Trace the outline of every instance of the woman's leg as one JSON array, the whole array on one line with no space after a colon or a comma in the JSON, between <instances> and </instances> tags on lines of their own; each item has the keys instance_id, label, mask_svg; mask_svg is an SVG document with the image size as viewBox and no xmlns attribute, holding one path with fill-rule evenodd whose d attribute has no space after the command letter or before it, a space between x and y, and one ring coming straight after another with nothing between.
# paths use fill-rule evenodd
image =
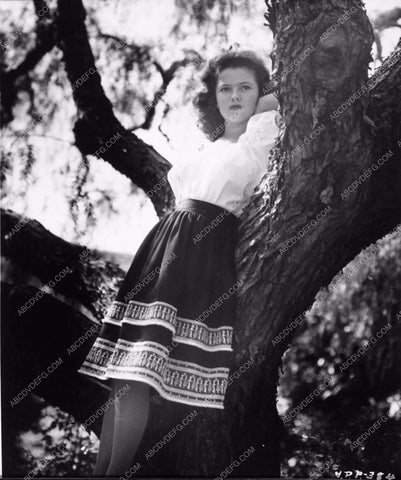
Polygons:
<instances>
[{"instance_id":1,"label":"woman's leg","mask_svg":"<svg viewBox=\"0 0 401 480\"><path fill-rule=\"evenodd\" d=\"M102 428L96 464L92 475L105 475L110 461L112 451L114 428L115 408L113 403L109 402L108 407L103 416ZM115 383L112 379L109 399L113 398L115 394Z\"/></svg>"},{"instance_id":2,"label":"woman's leg","mask_svg":"<svg viewBox=\"0 0 401 480\"><path fill-rule=\"evenodd\" d=\"M121 475L125 473L131 465L144 432L147 422L149 410L149 385L142 382L122 380L116 380L116 390L123 387L128 383L131 388L115 402L115 416L113 442L112 453L108 469L106 475Z\"/></svg>"}]
</instances>

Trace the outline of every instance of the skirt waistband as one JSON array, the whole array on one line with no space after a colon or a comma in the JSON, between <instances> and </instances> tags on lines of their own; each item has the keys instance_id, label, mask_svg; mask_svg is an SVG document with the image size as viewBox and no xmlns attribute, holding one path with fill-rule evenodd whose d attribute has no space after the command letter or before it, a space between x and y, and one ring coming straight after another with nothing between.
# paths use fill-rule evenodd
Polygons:
<instances>
[{"instance_id":1,"label":"skirt waistband","mask_svg":"<svg viewBox=\"0 0 401 480\"><path fill-rule=\"evenodd\" d=\"M223 213L225 217L224 216L224 221L236 225L238 222L238 217L226 209L218 205L208 202L202 200L192 199L182 199L176 207L176 210L189 210L198 212L203 215L207 218L211 220Z\"/></svg>"}]
</instances>

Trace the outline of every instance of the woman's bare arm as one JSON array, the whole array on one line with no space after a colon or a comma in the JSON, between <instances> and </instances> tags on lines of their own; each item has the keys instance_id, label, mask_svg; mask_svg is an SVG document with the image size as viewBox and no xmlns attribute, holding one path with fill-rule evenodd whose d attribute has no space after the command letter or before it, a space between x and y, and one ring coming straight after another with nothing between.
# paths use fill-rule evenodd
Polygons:
<instances>
[{"instance_id":1,"label":"woman's bare arm","mask_svg":"<svg viewBox=\"0 0 401 480\"><path fill-rule=\"evenodd\" d=\"M273 95L275 94L271 93L260 97L257 103L256 108L254 114L255 114L271 110L277 110L277 108L279 104L277 98Z\"/></svg>"}]
</instances>

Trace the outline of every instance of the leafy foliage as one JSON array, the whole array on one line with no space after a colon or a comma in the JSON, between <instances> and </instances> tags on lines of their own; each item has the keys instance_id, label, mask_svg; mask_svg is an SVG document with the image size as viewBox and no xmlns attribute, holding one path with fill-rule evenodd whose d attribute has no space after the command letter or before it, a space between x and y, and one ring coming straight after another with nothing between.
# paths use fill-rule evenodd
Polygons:
<instances>
[{"instance_id":1,"label":"leafy foliage","mask_svg":"<svg viewBox=\"0 0 401 480\"><path fill-rule=\"evenodd\" d=\"M94 433L89 433L81 426L77 424L73 417L63 412L59 408L48 405L37 397L30 395L26 400L23 405L19 406L19 412L22 420L19 432L13 432L16 436L16 441L20 451L19 460L15 468L14 474L25 475L29 472L34 477L88 476L92 474L98 446L98 441ZM39 407L38 415L33 421L30 415L32 405Z\"/></svg>"},{"instance_id":2,"label":"leafy foliage","mask_svg":"<svg viewBox=\"0 0 401 480\"><path fill-rule=\"evenodd\" d=\"M286 457L284 472L290 476L308 475L317 470L327 461L343 470L352 469L400 474L399 458L397 452L401 451L401 357L401 233L398 229L359 254L347 267L334 278L328 289L319 292L316 303L306 315L303 323L291 347L285 354L280 389L279 408L284 418L324 381L329 378L334 380L289 422L289 431L284 441L284 452ZM383 415L389 418L361 445L356 448L352 444ZM391 328L362 354L357 355L358 350L384 326L389 324ZM352 358L349 367L342 363Z\"/></svg>"}]
</instances>

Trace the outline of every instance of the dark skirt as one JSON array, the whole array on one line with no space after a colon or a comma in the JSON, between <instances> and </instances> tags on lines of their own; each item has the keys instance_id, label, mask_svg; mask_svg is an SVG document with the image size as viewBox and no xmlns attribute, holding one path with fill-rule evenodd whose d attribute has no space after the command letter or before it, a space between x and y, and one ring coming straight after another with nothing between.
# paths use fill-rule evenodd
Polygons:
<instances>
[{"instance_id":1,"label":"dark skirt","mask_svg":"<svg viewBox=\"0 0 401 480\"><path fill-rule=\"evenodd\" d=\"M237 237L238 217L221 207L205 201L187 199L180 202L176 209L162 218L151 230L145 238L135 256L119 290L102 321L102 328L78 372L107 381L112 378L145 382L150 386L151 398L160 396L167 400L201 407L224 408L224 401L232 355L233 324L235 320L236 294L240 284L236 277L234 254Z\"/></svg>"}]
</instances>

